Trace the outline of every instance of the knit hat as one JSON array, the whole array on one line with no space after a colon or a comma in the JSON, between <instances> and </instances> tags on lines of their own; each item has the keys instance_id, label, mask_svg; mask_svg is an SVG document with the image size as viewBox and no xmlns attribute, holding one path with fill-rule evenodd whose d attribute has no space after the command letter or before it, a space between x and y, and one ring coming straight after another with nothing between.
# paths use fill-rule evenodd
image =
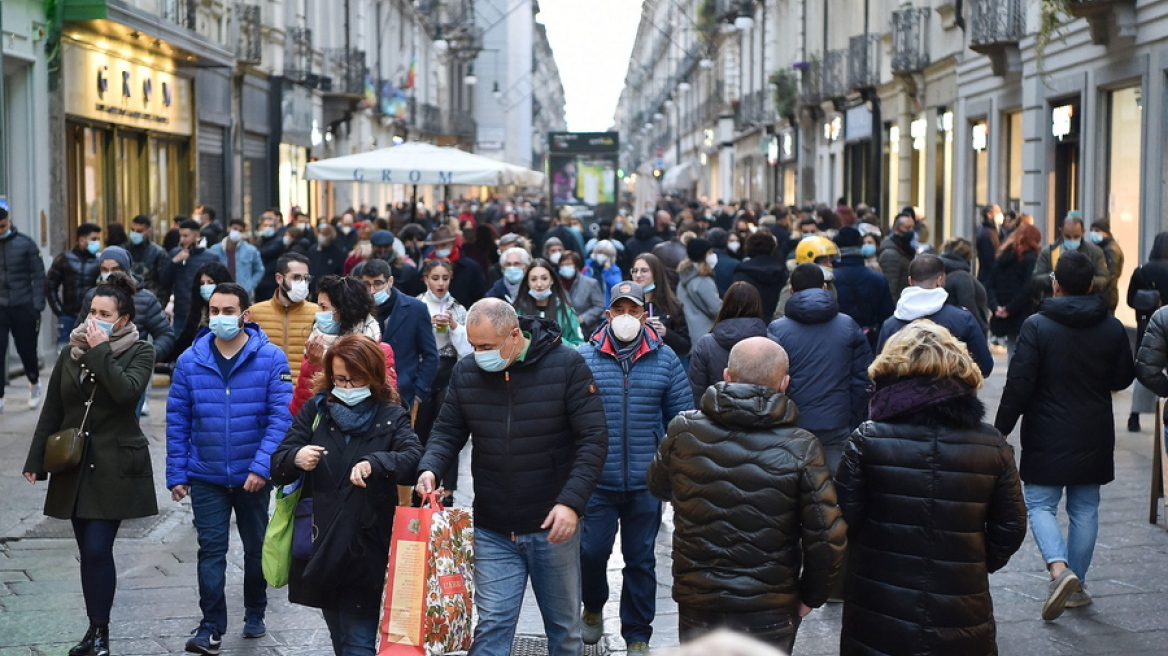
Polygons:
<instances>
[{"instance_id":1,"label":"knit hat","mask_svg":"<svg viewBox=\"0 0 1168 656\"><path fill-rule=\"evenodd\" d=\"M859 247L862 242L862 236L859 230L852 226L845 226L840 228L834 240L836 244L839 248L854 247Z\"/></svg>"},{"instance_id":2,"label":"knit hat","mask_svg":"<svg viewBox=\"0 0 1168 656\"><path fill-rule=\"evenodd\" d=\"M686 253L688 258L695 262L703 262L708 252L712 250L711 242L703 238L695 237L689 241L686 247Z\"/></svg>"},{"instance_id":3,"label":"knit hat","mask_svg":"<svg viewBox=\"0 0 1168 656\"><path fill-rule=\"evenodd\" d=\"M116 246L108 246L98 254L97 259L98 263L107 260L114 260L123 271L128 274L132 271L131 259L127 251L120 247Z\"/></svg>"}]
</instances>

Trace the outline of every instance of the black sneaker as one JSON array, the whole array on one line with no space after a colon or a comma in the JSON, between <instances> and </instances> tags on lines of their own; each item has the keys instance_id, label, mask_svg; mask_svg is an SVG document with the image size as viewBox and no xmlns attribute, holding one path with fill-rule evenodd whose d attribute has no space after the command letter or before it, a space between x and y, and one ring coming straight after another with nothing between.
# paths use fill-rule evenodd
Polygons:
<instances>
[{"instance_id":1,"label":"black sneaker","mask_svg":"<svg viewBox=\"0 0 1168 656\"><path fill-rule=\"evenodd\" d=\"M215 656L219 654L222 640L220 634L213 629L204 625L200 625L193 633L193 637L188 640L185 646L187 652L209 656Z\"/></svg>"},{"instance_id":2,"label":"black sneaker","mask_svg":"<svg viewBox=\"0 0 1168 656\"><path fill-rule=\"evenodd\" d=\"M250 615L245 618L242 637L247 638L259 638L266 635L266 628L263 617L259 615Z\"/></svg>"},{"instance_id":3,"label":"black sneaker","mask_svg":"<svg viewBox=\"0 0 1168 656\"><path fill-rule=\"evenodd\" d=\"M1130 413L1127 425L1127 430L1130 432L1140 432L1141 430L1139 414L1137 413Z\"/></svg>"}]
</instances>

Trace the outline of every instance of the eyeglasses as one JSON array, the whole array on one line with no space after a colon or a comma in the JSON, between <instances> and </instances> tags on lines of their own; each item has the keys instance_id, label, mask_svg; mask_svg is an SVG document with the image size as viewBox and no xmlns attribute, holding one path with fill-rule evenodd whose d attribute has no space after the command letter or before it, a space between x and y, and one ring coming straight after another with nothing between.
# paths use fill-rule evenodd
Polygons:
<instances>
[{"instance_id":1,"label":"eyeglasses","mask_svg":"<svg viewBox=\"0 0 1168 656\"><path fill-rule=\"evenodd\" d=\"M306 274L287 274L285 277L293 282L301 282L301 281L309 283L313 280L313 276Z\"/></svg>"},{"instance_id":2,"label":"eyeglasses","mask_svg":"<svg viewBox=\"0 0 1168 656\"><path fill-rule=\"evenodd\" d=\"M369 281L361 281L367 290L380 290L388 285L388 280L383 280Z\"/></svg>"},{"instance_id":3,"label":"eyeglasses","mask_svg":"<svg viewBox=\"0 0 1168 656\"><path fill-rule=\"evenodd\" d=\"M353 388L363 386L359 383L359 379L355 379L347 377L337 376L332 377L332 381L335 386L352 389Z\"/></svg>"}]
</instances>

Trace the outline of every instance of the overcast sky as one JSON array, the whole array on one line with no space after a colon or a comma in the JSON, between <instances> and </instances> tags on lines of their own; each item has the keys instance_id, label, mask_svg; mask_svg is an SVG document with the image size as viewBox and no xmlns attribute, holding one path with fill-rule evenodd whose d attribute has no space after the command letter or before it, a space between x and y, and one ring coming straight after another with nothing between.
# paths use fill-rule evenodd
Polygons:
<instances>
[{"instance_id":1,"label":"overcast sky","mask_svg":"<svg viewBox=\"0 0 1168 656\"><path fill-rule=\"evenodd\" d=\"M612 127L615 110L622 88L641 13L641 2L634 0L539 0L540 13L536 18L546 26L549 39L565 90L567 126L570 131L604 131Z\"/></svg>"}]
</instances>

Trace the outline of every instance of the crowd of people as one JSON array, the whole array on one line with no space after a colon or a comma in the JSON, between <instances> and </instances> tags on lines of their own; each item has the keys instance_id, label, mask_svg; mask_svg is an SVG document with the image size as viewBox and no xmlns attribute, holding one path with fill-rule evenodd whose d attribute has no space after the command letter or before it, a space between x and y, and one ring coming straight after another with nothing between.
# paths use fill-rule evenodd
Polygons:
<instances>
[{"instance_id":1,"label":"crowd of people","mask_svg":"<svg viewBox=\"0 0 1168 656\"><path fill-rule=\"evenodd\" d=\"M1041 618L1092 603L1086 582L1097 533L1100 487L1114 479L1111 392L1141 380L1140 405L1168 394L1168 319L1159 290L1168 288L1168 232L1157 237L1149 262L1133 272L1127 302L1138 311L1142 344L1136 362L1115 312L1124 259L1106 223L1068 214L1048 247L1030 218L987 206L978 235L929 246L928 222L910 206L886 223L864 206L802 207L681 203L667 197L639 218L626 211L588 226L574 212L519 198L428 209L420 206L352 209L328 221L271 208L252 227L201 206L157 240L150 216L135 216L122 236L87 222L45 273L37 245L0 215L0 356L11 332L32 389L28 408L43 406L24 469L28 481L49 480L45 514L74 522L90 629L70 656L107 656L116 579L112 545L122 520L156 513L150 455L138 421L155 371L172 376L166 407L166 484L175 502L189 497L198 538L199 624L185 647L196 654L218 654L230 624L224 588L231 514L244 548L243 637L264 636L267 593L260 560L273 485L300 486L318 537L293 557L289 599L322 609L337 655L373 655L394 508L439 490L453 504L461 451L472 442L477 608L473 656L509 653L527 580L538 598L551 656L574 654L602 640L610 555L621 534L620 631L632 655L646 654L653 632L657 583L655 543L665 501L674 506L673 586L683 641L725 626L791 652L802 617L830 600L844 603L841 654L922 653L994 653L995 629L988 580L1021 546L1028 520L1050 576ZM45 386L36 365L34 325L47 302L56 316L63 349ZM49 472L43 456L51 434L82 427L89 439L77 467ZM1007 384L992 424L977 393L993 368L991 339L1009 349ZM1056 516L1064 491L1071 530L1063 535ZM1020 469L1006 439L1020 423Z\"/></svg>"}]
</instances>

